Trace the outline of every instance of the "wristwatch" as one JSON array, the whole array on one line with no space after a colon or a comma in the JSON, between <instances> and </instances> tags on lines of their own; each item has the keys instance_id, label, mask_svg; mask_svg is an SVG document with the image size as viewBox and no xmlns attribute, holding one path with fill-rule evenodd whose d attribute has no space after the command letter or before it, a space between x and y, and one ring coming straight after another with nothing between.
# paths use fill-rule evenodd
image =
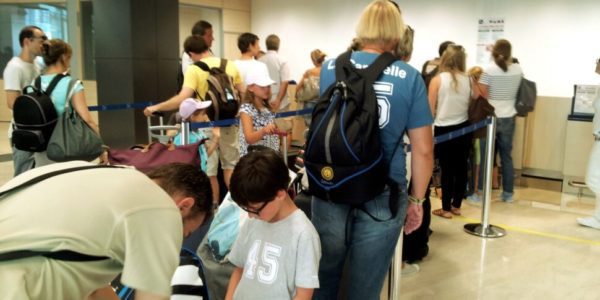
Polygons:
<instances>
[{"instance_id":1,"label":"wristwatch","mask_svg":"<svg viewBox=\"0 0 600 300\"><path fill-rule=\"evenodd\" d=\"M418 205L421 205L425 202L426 198L418 198L411 195L408 196L408 201L411 203Z\"/></svg>"}]
</instances>

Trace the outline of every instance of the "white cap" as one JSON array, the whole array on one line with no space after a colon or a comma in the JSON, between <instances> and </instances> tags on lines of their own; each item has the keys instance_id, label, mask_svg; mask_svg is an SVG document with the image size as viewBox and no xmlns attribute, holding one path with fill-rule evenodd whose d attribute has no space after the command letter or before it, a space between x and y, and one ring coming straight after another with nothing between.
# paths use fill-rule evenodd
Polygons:
<instances>
[{"instance_id":1,"label":"white cap","mask_svg":"<svg viewBox=\"0 0 600 300\"><path fill-rule=\"evenodd\" d=\"M245 79L245 82L246 86L253 84L263 87L269 86L275 83L270 77L266 66L267 65L259 67L257 66L254 68L249 69L249 70Z\"/></svg>"},{"instance_id":2,"label":"white cap","mask_svg":"<svg viewBox=\"0 0 600 300\"><path fill-rule=\"evenodd\" d=\"M184 120L188 119L195 111L199 110L204 109L210 106L213 103L210 101L199 101L193 98L187 98L181 103L179 108L179 112L181 116Z\"/></svg>"}]
</instances>

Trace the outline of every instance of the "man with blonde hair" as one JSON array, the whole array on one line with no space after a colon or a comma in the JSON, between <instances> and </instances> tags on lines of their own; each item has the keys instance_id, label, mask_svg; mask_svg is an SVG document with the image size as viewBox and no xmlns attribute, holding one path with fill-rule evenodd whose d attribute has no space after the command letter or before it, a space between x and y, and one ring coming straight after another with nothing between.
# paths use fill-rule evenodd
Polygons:
<instances>
[{"instance_id":1,"label":"man with blonde hair","mask_svg":"<svg viewBox=\"0 0 600 300\"><path fill-rule=\"evenodd\" d=\"M377 78L375 91L379 109L379 131L384 164L388 170L387 187L378 195L370 199L365 199L360 207L344 203L336 203L315 197L312 201L312 221L319 234L322 245L322 258L319 270L320 288L315 291L314 299L337 299L342 271L347 263L349 285L345 294L348 299L378 299L403 225L409 234L419 227L422 219L422 207L432 168L432 117L427 98L425 86L418 71L404 62L397 60L387 67ZM353 63L363 69L374 63L379 56L386 52L394 52L403 35L405 27L398 9L389 1L378 0L371 3L362 13L356 31L357 36L363 44L362 50L353 52L351 58ZM328 87L336 82L336 60L330 60L324 63L321 75L320 90L325 92ZM412 145L412 190L407 193L406 170L406 155L401 144L406 130Z\"/></svg>"}]
</instances>

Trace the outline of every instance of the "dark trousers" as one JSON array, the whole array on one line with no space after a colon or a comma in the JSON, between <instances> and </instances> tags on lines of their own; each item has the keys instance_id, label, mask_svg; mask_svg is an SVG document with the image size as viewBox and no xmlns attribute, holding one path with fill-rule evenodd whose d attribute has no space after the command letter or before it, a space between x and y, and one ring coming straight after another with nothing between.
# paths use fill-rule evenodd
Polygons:
<instances>
[{"instance_id":1,"label":"dark trousers","mask_svg":"<svg viewBox=\"0 0 600 300\"><path fill-rule=\"evenodd\" d=\"M450 211L451 207L460 208L466 192L468 165L468 159L472 141L472 134L470 133L435 145L435 150L436 154L439 159L441 168L442 194L442 208L446 211ZM461 124L441 127L435 126L433 135L438 136L462 128L470 124L467 121Z\"/></svg>"}]
</instances>

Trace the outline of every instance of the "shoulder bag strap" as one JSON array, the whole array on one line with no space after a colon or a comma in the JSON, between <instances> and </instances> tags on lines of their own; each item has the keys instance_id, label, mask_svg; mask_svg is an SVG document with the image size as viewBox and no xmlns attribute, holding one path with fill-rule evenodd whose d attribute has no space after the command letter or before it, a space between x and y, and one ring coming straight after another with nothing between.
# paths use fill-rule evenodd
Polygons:
<instances>
[{"instance_id":1,"label":"shoulder bag strap","mask_svg":"<svg viewBox=\"0 0 600 300\"><path fill-rule=\"evenodd\" d=\"M58 260L79 262L94 261L109 259L109 257L103 256L96 256L84 254L69 250L49 251L41 251L21 250L17 250L19 251L14 251L0 254L0 261L5 261L21 259L38 256L42 256L48 258Z\"/></svg>"},{"instance_id":2,"label":"shoulder bag strap","mask_svg":"<svg viewBox=\"0 0 600 300\"><path fill-rule=\"evenodd\" d=\"M66 93L67 98L65 101L65 110L66 112L69 107L74 110L72 103L72 99L74 95L74 89L76 84L80 82L81 81L71 78L70 79L67 89L67 95Z\"/></svg>"},{"instance_id":3,"label":"shoulder bag strap","mask_svg":"<svg viewBox=\"0 0 600 300\"><path fill-rule=\"evenodd\" d=\"M27 181L9 189L0 192L0 201L3 196L9 193L17 190L40 182L52 177L63 174L78 171L90 169L103 168L122 168L122 167L106 165L95 165L91 166L83 166L64 169L58 170L41 175L33 178Z\"/></svg>"}]
</instances>

